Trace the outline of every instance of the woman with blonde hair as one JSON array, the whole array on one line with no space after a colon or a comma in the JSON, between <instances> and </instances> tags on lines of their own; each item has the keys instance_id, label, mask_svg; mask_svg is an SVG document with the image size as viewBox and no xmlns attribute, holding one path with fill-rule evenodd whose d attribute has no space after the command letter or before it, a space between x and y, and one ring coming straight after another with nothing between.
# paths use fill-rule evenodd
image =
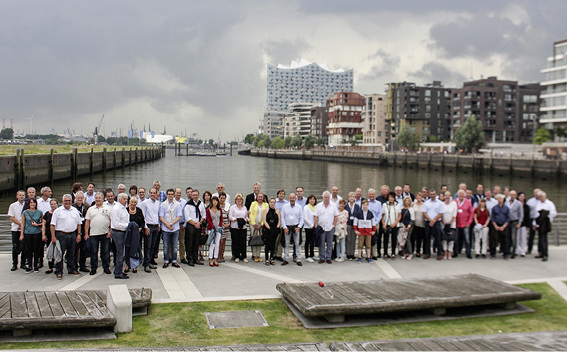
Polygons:
<instances>
[{"instance_id":1,"label":"woman with blonde hair","mask_svg":"<svg viewBox=\"0 0 567 352\"><path fill-rule=\"evenodd\" d=\"M252 249L252 259L256 262L261 262L261 249L264 244L262 240L262 231L264 224L263 213L269 208L268 204L264 200L264 196L261 192L257 197L255 201L251 203L249 211L250 211L250 223L249 221L251 232L250 241L250 245Z\"/></svg>"},{"instance_id":2,"label":"woman with blonde hair","mask_svg":"<svg viewBox=\"0 0 567 352\"><path fill-rule=\"evenodd\" d=\"M231 229L232 251L234 260L237 264L241 260L246 263L248 263L246 256L246 240L247 234L246 225L249 221L248 212L243 203L244 201L242 194L238 193L234 199L236 203L229 208L229 219L231 222Z\"/></svg>"}]
</instances>

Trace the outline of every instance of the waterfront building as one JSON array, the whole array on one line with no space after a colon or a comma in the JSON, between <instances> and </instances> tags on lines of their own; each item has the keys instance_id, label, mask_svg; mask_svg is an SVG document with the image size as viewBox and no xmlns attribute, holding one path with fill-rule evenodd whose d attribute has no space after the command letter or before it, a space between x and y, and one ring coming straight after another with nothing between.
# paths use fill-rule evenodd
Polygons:
<instances>
[{"instance_id":1,"label":"waterfront building","mask_svg":"<svg viewBox=\"0 0 567 352\"><path fill-rule=\"evenodd\" d=\"M353 91L353 79L354 71L341 68L332 70L327 64L317 64L302 59L298 61L292 61L289 66L281 65L267 65L267 75L266 112L260 126L261 133L270 134L264 127L273 125L282 127L280 136L284 136L285 123L284 118L292 113L290 107L294 104L313 104L313 106L325 106L327 100L336 92L342 91L349 92ZM288 122L292 130L295 126L293 118ZM301 124L303 129L309 124L304 120ZM279 117L280 121L276 121Z\"/></svg>"},{"instance_id":2,"label":"waterfront building","mask_svg":"<svg viewBox=\"0 0 567 352\"><path fill-rule=\"evenodd\" d=\"M371 146L374 145L383 145L386 143L385 122L386 115L385 106L385 95L375 94L364 95L365 103L364 108L362 113L363 127L362 131L363 135L363 144Z\"/></svg>"},{"instance_id":3,"label":"waterfront building","mask_svg":"<svg viewBox=\"0 0 567 352\"><path fill-rule=\"evenodd\" d=\"M408 125L413 133L422 141L449 141L451 137L450 116L451 104L450 106L451 94L451 88L444 88L440 81L432 81L434 82L419 86L411 82L391 83L387 84L386 105L386 129L394 140L396 132L399 132L404 126Z\"/></svg>"},{"instance_id":4,"label":"waterfront building","mask_svg":"<svg viewBox=\"0 0 567 352\"><path fill-rule=\"evenodd\" d=\"M289 105L290 113L287 114L284 119L284 137L293 137L299 135L303 140L311 131L311 109L314 108L315 104L309 103L293 103Z\"/></svg>"},{"instance_id":5,"label":"waterfront building","mask_svg":"<svg viewBox=\"0 0 567 352\"><path fill-rule=\"evenodd\" d=\"M329 145L338 145L346 143L350 143L354 140L356 135L362 134L362 111L364 107L364 97L358 93L350 92L339 92L334 94L327 100L328 118L329 123L327 128L328 140Z\"/></svg>"},{"instance_id":6,"label":"waterfront building","mask_svg":"<svg viewBox=\"0 0 567 352\"><path fill-rule=\"evenodd\" d=\"M268 111L264 113L262 121L261 120L260 132L266 135L270 136L270 138L280 137L283 138L284 136L284 118L288 112L278 111Z\"/></svg>"},{"instance_id":7,"label":"waterfront building","mask_svg":"<svg viewBox=\"0 0 567 352\"><path fill-rule=\"evenodd\" d=\"M538 83L532 84L519 85L517 81L499 80L495 77L487 77L489 78L465 82L462 88L454 89L452 93L452 105L451 109L452 119L452 124L451 128L452 134L465 122L467 118L473 115L482 122L487 142L532 142L539 116L541 87Z\"/></svg>"},{"instance_id":8,"label":"waterfront building","mask_svg":"<svg viewBox=\"0 0 567 352\"><path fill-rule=\"evenodd\" d=\"M545 125L549 129L556 127L556 126L567 127L567 39L554 42L553 55L547 58L547 67L541 71L545 76L544 80L541 84L543 89L541 97L542 99L541 111L542 113L540 123Z\"/></svg>"},{"instance_id":9,"label":"waterfront building","mask_svg":"<svg viewBox=\"0 0 567 352\"><path fill-rule=\"evenodd\" d=\"M317 138L321 138L327 142L328 112L326 107L313 107L310 112L311 113L310 122L311 122L310 129L310 134Z\"/></svg>"},{"instance_id":10,"label":"waterfront building","mask_svg":"<svg viewBox=\"0 0 567 352\"><path fill-rule=\"evenodd\" d=\"M342 91L351 92L353 89L353 70L345 70L342 68L331 70L327 64L320 65L302 59L298 62L293 60L290 66L285 66L280 64L276 66L268 65L267 74L267 111L289 111L290 104L300 102L316 104L320 106L324 106L327 100L336 92Z\"/></svg>"}]
</instances>

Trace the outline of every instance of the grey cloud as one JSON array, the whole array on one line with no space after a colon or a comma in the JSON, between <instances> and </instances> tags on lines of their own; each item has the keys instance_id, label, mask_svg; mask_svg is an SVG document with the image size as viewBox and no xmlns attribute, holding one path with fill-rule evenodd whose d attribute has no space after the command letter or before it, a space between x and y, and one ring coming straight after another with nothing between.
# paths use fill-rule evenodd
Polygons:
<instances>
[{"instance_id":1,"label":"grey cloud","mask_svg":"<svg viewBox=\"0 0 567 352\"><path fill-rule=\"evenodd\" d=\"M369 56L368 59L375 62L368 73L359 75L359 78L361 82L378 80L382 79L383 80L385 76L391 76L399 67L401 61L400 56L391 54L380 48L374 54Z\"/></svg>"},{"instance_id":2,"label":"grey cloud","mask_svg":"<svg viewBox=\"0 0 567 352\"><path fill-rule=\"evenodd\" d=\"M269 58L271 64L276 65L280 63L288 66L292 59L296 60L300 58L304 52L312 47L302 38L297 38L294 40L267 40L261 45L265 53Z\"/></svg>"},{"instance_id":3,"label":"grey cloud","mask_svg":"<svg viewBox=\"0 0 567 352\"><path fill-rule=\"evenodd\" d=\"M434 81L441 81L445 87L460 87L464 81L469 80L462 73L453 71L443 64L436 62L429 62L422 66L419 70L408 73L408 77L415 81L419 85L430 83Z\"/></svg>"}]
</instances>

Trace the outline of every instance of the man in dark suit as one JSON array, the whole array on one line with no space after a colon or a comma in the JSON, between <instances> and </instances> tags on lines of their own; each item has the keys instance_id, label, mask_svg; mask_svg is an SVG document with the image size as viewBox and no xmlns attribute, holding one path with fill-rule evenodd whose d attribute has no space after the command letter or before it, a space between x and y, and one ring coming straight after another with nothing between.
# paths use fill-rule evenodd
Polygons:
<instances>
[{"instance_id":1,"label":"man in dark suit","mask_svg":"<svg viewBox=\"0 0 567 352\"><path fill-rule=\"evenodd\" d=\"M247 195L245 201L245 207L246 207L248 211L250 211L250 207L252 203L256 200L257 195L259 194L261 190L261 186L259 182L255 182L253 185L253 193ZM264 201L268 203L269 198L264 193Z\"/></svg>"}]
</instances>

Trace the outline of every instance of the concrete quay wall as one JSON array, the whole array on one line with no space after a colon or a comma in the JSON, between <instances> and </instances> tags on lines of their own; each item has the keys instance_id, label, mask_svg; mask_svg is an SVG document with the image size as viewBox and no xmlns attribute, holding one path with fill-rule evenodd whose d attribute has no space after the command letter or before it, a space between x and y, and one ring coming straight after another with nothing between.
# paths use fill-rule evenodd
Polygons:
<instances>
[{"instance_id":1,"label":"concrete quay wall","mask_svg":"<svg viewBox=\"0 0 567 352\"><path fill-rule=\"evenodd\" d=\"M545 177L559 177L567 175L567 161L534 159L519 159L495 157L478 155L432 154L388 153L356 151L322 151L300 150L300 151L252 149L251 156L285 159L312 160L372 165L384 167L393 167L439 171L456 172L456 171L468 173L501 175L512 174L518 174Z\"/></svg>"},{"instance_id":2,"label":"concrete quay wall","mask_svg":"<svg viewBox=\"0 0 567 352\"><path fill-rule=\"evenodd\" d=\"M115 148L105 148L101 151L79 152L75 147L71 153L59 154L54 152L42 154L25 154L24 149L18 149L15 156L0 156L0 192L10 191L36 185L49 185L56 181L69 179L74 180L78 177L123 167L156 160L163 156L163 147L134 147L127 149L123 146L121 149Z\"/></svg>"}]
</instances>

